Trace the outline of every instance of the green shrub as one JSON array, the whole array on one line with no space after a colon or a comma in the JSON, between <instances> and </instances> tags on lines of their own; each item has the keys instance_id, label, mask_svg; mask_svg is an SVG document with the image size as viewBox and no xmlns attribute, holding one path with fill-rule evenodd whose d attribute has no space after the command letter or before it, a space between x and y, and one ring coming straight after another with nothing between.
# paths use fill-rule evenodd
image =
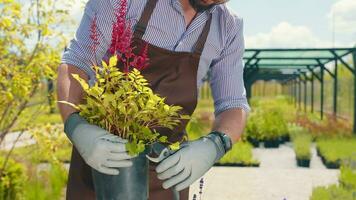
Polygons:
<instances>
[{"instance_id":1,"label":"green shrub","mask_svg":"<svg viewBox=\"0 0 356 200\"><path fill-rule=\"evenodd\" d=\"M310 160L311 156L311 152L310 151L312 138L309 134L305 134L305 133L303 134L295 135L292 140L293 142L293 146L297 159Z\"/></svg>"},{"instance_id":2,"label":"green shrub","mask_svg":"<svg viewBox=\"0 0 356 200\"><path fill-rule=\"evenodd\" d=\"M305 128L295 123L288 123L287 126L289 134L292 140L297 136L301 134L304 134L308 132L309 131Z\"/></svg>"},{"instance_id":3,"label":"green shrub","mask_svg":"<svg viewBox=\"0 0 356 200\"><path fill-rule=\"evenodd\" d=\"M337 185L338 184L331 185L327 187L317 187L313 189L312 195L310 199L313 200L352 200L356 199L356 157L349 157L351 158L346 159L341 163L339 180L339 184Z\"/></svg>"},{"instance_id":4,"label":"green shrub","mask_svg":"<svg viewBox=\"0 0 356 200\"><path fill-rule=\"evenodd\" d=\"M220 159L219 163L222 164L239 164L248 166L253 165L257 165L260 163L259 162L253 159L253 155L252 152L253 146L252 148L251 144L244 142L240 141L236 143L235 143L232 148L225 156Z\"/></svg>"},{"instance_id":5,"label":"green shrub","mask_svg":"<svg viewBox=\"0 0 356 200\"><path fill-rule=\"evenodd\" d=\"M58 200L62 198L62 192L66 185L67 181L67 175L68 177L67 170L61 165L51 164L49 170L44 170L35 175L29 180L24 189L26 200L45 200L49 199L54 200Z\"/></svg>"},{"instance_id":6,"label":"green shrub","mask_svg":"<svg viewBox=\"0 0 356 200\"><path fill-rule=\"evenodd\" d=\"M204 123L196 117L194 117L192 116L189 122L186 127L186 131L188 135L189 140L194 140L199 138L208 133L208 131L206 127L206 124Z\"/></svg>"},{"instance_id":7,"label":"green shrub","mask_svg":"<svg viewBox=\"0 0 356 200\"><path fill-rule=\"evenodd\" d=\"M248 118L246 128L246 134L244 135L244 139L250 138L257 140L277 140L281 137L288 136L287 122L291 120L292 112L293 108L285 97L281 97L269 99L270 98L255 98L251 100L252 110Z\"/></svg>"},{"instance_id":8,"label":"green shrub","mask_svg":"<svg viewBox=\"0 0 356 200\"><path fill-rule=\"evenodd\" d=\"M19 163L11 159L10 158L7 162L6 167L4 171L0 172L0 200L14 200L23 199L23 192L24 182L26 181L25 168ZM0 166L2 167L4 163L4 158L0 157Z\"/></svg>"},{"instance_id":9,"label":"green shrub","mask_svg":"<svg viewBox=\"0 0 356 200\"><path fill-rule=\"evenodd\" d=\"M343 162L340 168L340 174L339 181L340 185L347 189L356 191L356 157L355 157L348 159Z\"/></svg>"},{"instance_id":10,"label":"green shrub","mask_svg":"<svg viewBox=\"0 0 356 200\"><path fill-rule=\"evenodd\" d=\"M342 162L343 160L348 159L356 155L356 139L354 138L348 139L350 138L322 138L317 140L317 147L320 154L327 163L337 165L339 166Z\"/></svg>"},{"instance_id":11,"label":"green shrub","mask_svg":"<svg viewBox=\"0 0 356 200\"><path fill-rule=\"evenodd\" d=\"M248 138L254 139L257 140L262 140L262 135L259 131L259 129L258 127L262 117L261 112L260 114L259 110L255 110L257 111L254 111L249 114L245 130L245 134L243 134L243 138L246 140Z\"/></svg>"},{"instance_id":12,"label":"green shrub","mask_svg":"<svg viewBox=\"0 0 356 200\"><path fill-rule=\"evenodd\" d=\"M50 151L45 153L39 149L38 145L36 144L32 144L30 145L17 148L14 149L11 155L12 158L19 159L23 160L23 161L35 163L50 162L53 160L53 157L56 157L59 161L64 162L69 162L70 160L71 152L72 148L69 142L60 145L59 144L60 149L59 147L55 152L50 152ZM4 154L6 152L0 152L0 154Z\"/></svg>"},{"instance_id":13,"label":"green shrub","mask_svg":"<svg viewBox=\"0 0 356 200\"><path fill-rule=\"evenodd\" d=\"M336 185L331 185L327 187L318 187L314 188L311 196L310 200L353 200L355 199L355 195L354 192L356 191L347 190L341 187L339 187Z\"/></svg>"},{"instance_id":14,"label":"green shrub","mask_svg":"<svg viewBox=\"0 0 356 200\"><path fill-rule=\"evenodd\" d=\"M265 140L275 140L284 135L288 133L287 124L283 116L283 111L278 107L271 107L269 108L265 108L262 112L261 120L259 123L258 128L258 132L262 135L261 137Z\"/></svg>"}]
</instances>

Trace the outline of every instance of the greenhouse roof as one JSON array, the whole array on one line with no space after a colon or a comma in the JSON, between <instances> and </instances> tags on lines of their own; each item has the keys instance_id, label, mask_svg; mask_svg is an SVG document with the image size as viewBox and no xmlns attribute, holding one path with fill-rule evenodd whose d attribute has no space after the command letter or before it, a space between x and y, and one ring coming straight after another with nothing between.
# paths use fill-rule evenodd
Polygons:
<instances>
[{"instance_id":1,"label":"greenhouse roof","mask_svg":"<svg viewBox=\"0 0 356 200\"><path fill-rule=\"evenodd\" d=\"M289 69L294 72L300 70L308 70L308 68L312 68L319 67L337 59L339 59L356 51L356 48L311 48L309 49L246 49L244 54L245 68L272 69Z\"/></svg>"}]
</instances>

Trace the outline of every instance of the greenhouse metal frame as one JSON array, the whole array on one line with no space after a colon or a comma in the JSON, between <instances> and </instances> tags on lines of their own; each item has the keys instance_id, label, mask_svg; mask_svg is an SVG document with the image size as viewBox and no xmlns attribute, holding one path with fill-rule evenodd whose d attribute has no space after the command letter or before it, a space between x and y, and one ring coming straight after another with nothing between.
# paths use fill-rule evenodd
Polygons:
<instances>
[{"instance_id":1,"label":"greenhouse metal frame","mask_svg":"<svg viewBox=\"0 0 356 200\"><path fill-rule=\"evenodd\" d=\"M246 49L244 56L245 66L244 71L244 75L247 97L250 98L253 83L259 80L269 81L270 80L275 80L280 82L289 95L293 97L296 103L300 105L302 101L301 97L302 83L304 87L304 105L306 111L307 99L307 83L310 82L311 86L311 112L314 112L314 81L317 80L320 84L320 116L323 120L324 112L324 75L327 73L333 78L333 115L337 116L337 102L338 92L337 88L338 84L338 72L337 68L339 63L343 64L352 74L354 79L354 97L353 128L353 132L356 133L356 47L353 48L309 48L287 49ZM344 59L344 57L352 55L352 64L347 63ZM334 70L331 70L326 66L330 64L334 64Z\"/></svg>"}]
</instances>

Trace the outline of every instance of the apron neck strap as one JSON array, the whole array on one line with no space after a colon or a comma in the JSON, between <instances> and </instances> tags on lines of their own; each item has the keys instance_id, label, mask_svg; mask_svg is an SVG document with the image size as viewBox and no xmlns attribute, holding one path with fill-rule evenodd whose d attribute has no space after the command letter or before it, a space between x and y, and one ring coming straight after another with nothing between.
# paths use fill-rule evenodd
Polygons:
<instances>
[{"instance_id":1,"label":"apron neck strap","mask_svg":"<svg viewBox=\"0 0 356 200\"><path fill-rule=\"evenodd\" d=\"M212 19L212 14L209 14L209 18L206 23L203 29L201 34L200 34L199 38L194 47L194 53L201 54L203 52L204 46L208 36L209 30L210 32L210 27Z\"/></svg>"},{"instance_id":2,"label":"apron neck strap","mask_svg":"<svg viewBox=\"0 0 356 200\"><path fill-rule=\"evenodd\" d=\"M135 37L141 39L142 39L143 36L146 30L148 22L149 22L151 16L156 5L158 0L148 0L142 13L140 19L137 23L135 27L134 36Z\"/></svg>"}]
</instances>

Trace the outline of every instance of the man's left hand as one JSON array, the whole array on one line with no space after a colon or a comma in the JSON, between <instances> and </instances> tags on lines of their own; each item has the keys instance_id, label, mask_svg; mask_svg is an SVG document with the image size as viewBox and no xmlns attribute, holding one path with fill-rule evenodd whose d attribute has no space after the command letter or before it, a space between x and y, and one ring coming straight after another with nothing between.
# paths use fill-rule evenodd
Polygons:
<instances>
[{"instance_id":1,"label":"man's left hand","mask_svg":"<svg viewBox=\"0 0 356 200\"><path fill-rule=\"evenodd\" d=\"M193 141L189 141L182 144L179 150L162 161L160 163L156 168L157 176L159 180L165 180L163 183L163 188L167 189L174 186L175 190L180 191L188 187L207 172L211 168L215 162L221 158L225 153L224 149L221 143L218 144L211 139L206 137L202 137L198 139Z\"/></svg>"}]
</instances>

